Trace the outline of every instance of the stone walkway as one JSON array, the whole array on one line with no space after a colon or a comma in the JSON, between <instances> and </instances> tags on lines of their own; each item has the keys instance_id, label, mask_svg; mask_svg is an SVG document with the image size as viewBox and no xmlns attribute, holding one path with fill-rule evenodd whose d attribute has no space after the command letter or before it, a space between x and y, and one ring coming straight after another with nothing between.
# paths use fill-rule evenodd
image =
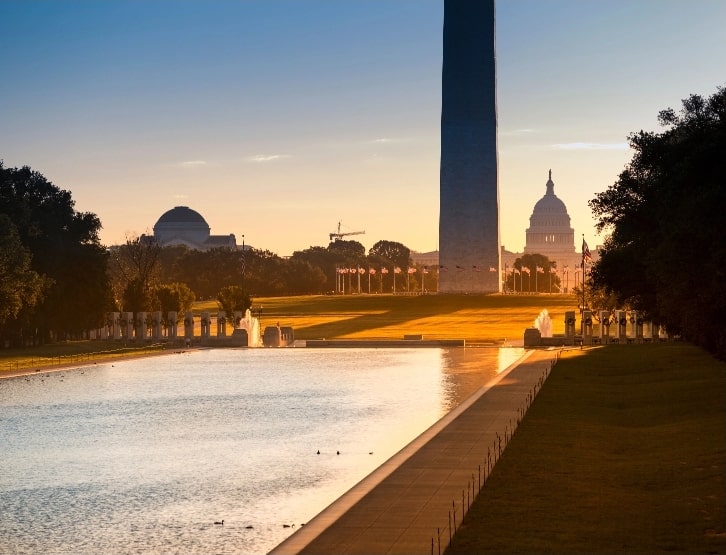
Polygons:
<instances>
[{"instance_id":1,"label":"stone walkway","mask_svg":"<svg viewBox=\"0 0 726 555\"><path fill-rule=\"evenodd\" d=\"M535 350L528 353L357 485L272 551L273 555L312 554L316 555L333 554L439 554L449 542L449 523L455 515L455 529L461 522L462 508L467 509L486 474L487 468L499 454L499 442L503 450L507 439L543 382L558 354L556 350Z\"/></svg>"}]
</instances>

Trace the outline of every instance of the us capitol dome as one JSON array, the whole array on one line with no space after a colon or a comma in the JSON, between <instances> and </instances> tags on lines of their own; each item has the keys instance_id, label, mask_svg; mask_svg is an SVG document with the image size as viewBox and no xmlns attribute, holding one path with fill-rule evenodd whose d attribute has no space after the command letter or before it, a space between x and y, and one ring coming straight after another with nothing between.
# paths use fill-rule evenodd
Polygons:
<instances>
[{"instance_id":1,"label":"us capitol dome","mask_svg":"<svg viewBox=\"0 0 726 555\"><path fill-rule=\"evenodd\" d=\"M538 253L547 255L551 260L572 256L575 252L574 230L570 224L570 217L564 202L557 197L554 192L554 183L552 179L552 171L549 169L549 177L546 183L546 193L535 205L530 220L530 225L526 232L526 244L524 248L524 254L533 254Z\"/></svg>"},{"instance_id":2,"label":"us capitol dome","mask_svg":"<svg viewBox=\"0 0 726 555\"><path fill-rule=\"evenodd\" d=\"M233 248L237 247L235 235L211 235L209 226L204 218L197 211L185 206L177 206L163 214L153 227L153 240L162 246L172 246L183 245L196 250L207 250L220 247Z\"/></svg>"}]
</instances>

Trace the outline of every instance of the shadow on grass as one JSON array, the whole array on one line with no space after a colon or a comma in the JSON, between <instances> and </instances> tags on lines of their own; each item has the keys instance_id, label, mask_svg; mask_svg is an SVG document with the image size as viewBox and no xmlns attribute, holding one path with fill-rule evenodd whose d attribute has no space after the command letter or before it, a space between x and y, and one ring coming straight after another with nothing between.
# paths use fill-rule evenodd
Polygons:
<instances>
[{"instance_id":1,"label":"shadow on grass","mask_svg":"<svg viewBox=\"0 0 726 555\"><path fill-rule=\"evenodd\" d=\"M447 316L464 311L479 311L483 321L489 317L486 311L499 311L506 310L523 314L521 322L528 325L542 309L560 308L573 304L570 296L550 295L515 296L495 294L491 295L439 295L405 296L381 295L341 296L302 298L298 301L288 298L289 302L278 302L276 307L275 299L268 299L259 301L266 304L265 315L273 319L288 316L328 316L336 320L296 328L296 335L309 338L330 338L369 332L386 327L403 327L415 321L439 317L443 319Z\"/></svg>"}]
</instances>

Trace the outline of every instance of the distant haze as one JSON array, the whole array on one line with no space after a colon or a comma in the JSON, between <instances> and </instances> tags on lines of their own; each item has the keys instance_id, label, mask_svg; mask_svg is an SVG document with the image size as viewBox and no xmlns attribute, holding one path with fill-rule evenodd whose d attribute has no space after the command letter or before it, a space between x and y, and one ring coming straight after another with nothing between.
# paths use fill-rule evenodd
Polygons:
<instances>
[{"instance_id":1,"label":"distant haze","mask_svg":"<svg viewBox=\"0 0 726 555\"><path fill-rule=\"evenodd\" d=\"M103 222L102 241L110 245L150 230L161 214L177 205L189 206L204 216L215 234L235 233L237 240L284 255L315 245L326 245L331 231L367 231L354 237L368 248L379 239L396 240L418 252L438 248L441 65L443 0L331 0L103 1L0 1L4 79L0 80L0 157L8 167L28 165L73 194L77 210L95 212ZM552 168L556 194L566 203L577 238L583 233L591 246L599 243L587 201L612 184L631 156L626 135L641 129L658 130L657 113L694 93L708 96L724 85L726 5L722 0L611 0L603 3L578 0L500 0L497 4L500 217L502 243L510 250L522 250L533 204L544 194L548 170Z\"/></svg>"}]
</instances>

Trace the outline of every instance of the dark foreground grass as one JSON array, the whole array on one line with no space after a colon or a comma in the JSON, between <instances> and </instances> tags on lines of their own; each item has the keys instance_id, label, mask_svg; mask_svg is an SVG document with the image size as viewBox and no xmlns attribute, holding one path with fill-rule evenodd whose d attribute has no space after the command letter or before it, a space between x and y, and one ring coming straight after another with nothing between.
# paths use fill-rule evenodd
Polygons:
<instances>
[{"instance_id":1,"label":"dark foreground grass","mask_svg":"<svg viewBox=\"0 0 726 555\"><path fill-rule=\"evenodd\" d=\"M613 346L564 353L455 536L446 554L497 553L726 553L726 488L724 478L726 462L726 366L695 347L679 344Z\"/></svg>"}]
</instances>

